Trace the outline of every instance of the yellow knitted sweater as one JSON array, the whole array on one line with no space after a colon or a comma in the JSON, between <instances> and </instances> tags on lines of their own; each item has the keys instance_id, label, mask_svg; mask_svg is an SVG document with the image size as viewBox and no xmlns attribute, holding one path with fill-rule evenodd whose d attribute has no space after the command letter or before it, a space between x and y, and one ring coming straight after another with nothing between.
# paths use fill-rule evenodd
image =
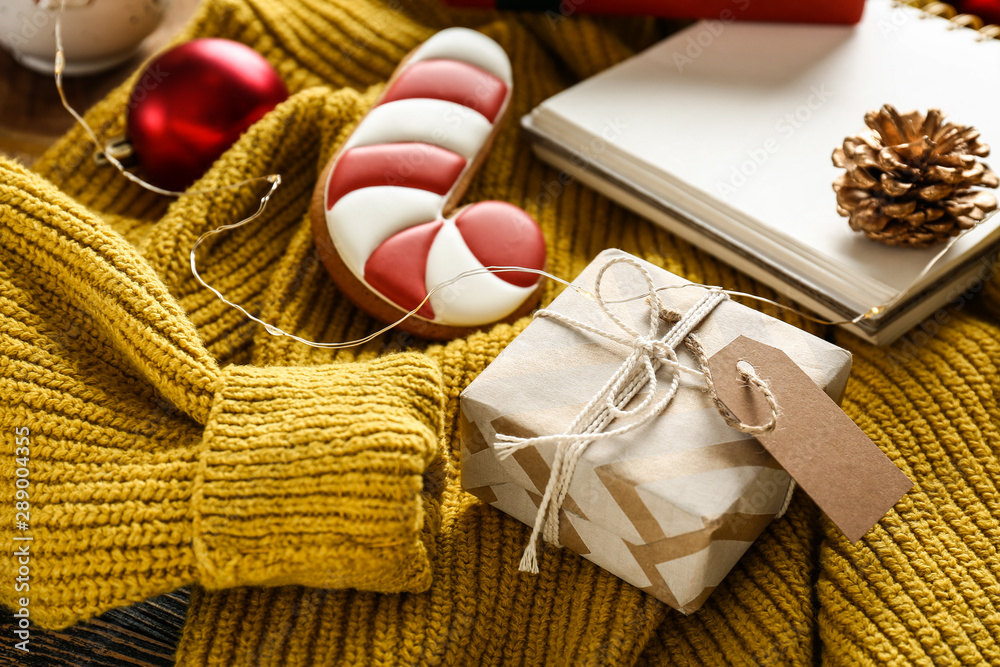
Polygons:
<instances>
[{"instance_id":1,"label":"yellow knitted sweater","mask_svg":"<svg viewBox=\"0 0 1000 667\"><path fill-rule=\"evenodd\" d=\"M844 409L917 485L858 545L850 545L801 492L784 518L775 521L698 613L685 617L566 550L546 550L537 577L516 571L528 528L461 491L456 421L458 394L526 324L524 320L435 346L392 333L353 351L333 353L270 335L199 287L190 275L186 255L199 234L252 211L259 193L248 189L170 200L143 191L91 160L92 144L74 129L31 170L0 160L0 490L3 550L14 550L15 520L16 434L27 433L32 549L30 593L15 592L16 560L4 558L0 601L12 608L27 594L33 623L56 628L189 584L196 584L177 660L181 665L840 664L1000 664L1000 444L999 297L991 282L977 301L960 300L887 353L836 331L827 333L856 355ZM606 247L620 247L691 279L769 295L765 289L536 161L518 132L516 118L561 89L618 61L659 37L664 25L575 17L552 24L546 16L448 11L432 0L206 0L181 39L210 35L240 40L275 64L293 95L247 132L196 186L203 189L277 172L285 179L263 218L209 242L200 257L207 280L279 327L319 341L357 338L377 326L336 292L317 258L308 221L309 197L320 170L376 96L402 56L438 29L460 23L482 30L505 47L515 66L513 111L466 200L502 199L524 207L539 220L547 240L550 270L569 280ZM128 83L90 111L87 120L107 137L123 130Z\"/></svg>"}]
</instances>

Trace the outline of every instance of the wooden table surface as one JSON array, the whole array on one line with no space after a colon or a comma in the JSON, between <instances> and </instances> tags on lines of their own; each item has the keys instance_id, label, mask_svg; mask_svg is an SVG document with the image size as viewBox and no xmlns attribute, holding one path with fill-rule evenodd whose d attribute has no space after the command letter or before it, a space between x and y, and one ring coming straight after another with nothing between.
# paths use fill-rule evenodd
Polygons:
<instances>
[{"instance_id":1,"label":"wooden table surface","mask_svg":"<svg viewBox=\"0 0 1000 667\"><path fill-rule=\"evenodd\" d=\"M186 588L130 607L115 610L61 632L51 632L30 626L29 654L16 649L15 622L11 611L0 608L0 665L38 666L167 667L174 664L173 657L184 621L189 595ZM18 65L9 53L0 49L0 153L29 165L73 124L74 120L61 106L53 77L34 73ZM92 76L64 79L64 87L71 104L82 112L123 81L182 27L197 6L198 0L174 0L163 23L144 43L140 51L127 62L108 72Z\"/></svg>"}]
</instances>

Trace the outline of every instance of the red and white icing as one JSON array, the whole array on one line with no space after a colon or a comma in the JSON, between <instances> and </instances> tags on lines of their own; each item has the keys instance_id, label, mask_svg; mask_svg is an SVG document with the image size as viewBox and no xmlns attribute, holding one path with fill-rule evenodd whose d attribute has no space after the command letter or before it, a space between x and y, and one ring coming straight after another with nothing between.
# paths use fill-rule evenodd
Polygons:
<instances>
[{"instance_id":1,"label":"red and white icing","mask_svg":"<svg viewBox=\"0 0 1000 667\"><path fill-rule=\"evenodd\" d=\"M518 207L501 202L481 202L464 208L447 220L442 214L450 196L483 149L511 98L511 66L501 47L480 33L458 27L439 32L415 51L379 102L348 139L331 170L325 189L325 213L328 232L343 262L358 279L384 299L407 311L423 301L430 289L470 269L500 264L543 269L545 258L544 240L534 220ZM472 276L436 293L419 311L419 316L439 324L459 327L476 326L500 320L515 311L534 291L538 278L535 274L510 272Z\"/></svg>"}]
</instances>

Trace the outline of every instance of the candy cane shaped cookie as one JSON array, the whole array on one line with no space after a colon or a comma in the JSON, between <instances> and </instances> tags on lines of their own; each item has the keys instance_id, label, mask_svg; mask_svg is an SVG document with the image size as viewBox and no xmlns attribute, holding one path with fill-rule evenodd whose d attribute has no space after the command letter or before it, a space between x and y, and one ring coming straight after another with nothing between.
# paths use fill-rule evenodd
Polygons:
<instances>
[{"instance_id":1,"label":"candy cane shaped cookie","mask_svg":"<svg viewBox=\"0 0 1000 667\"><path fill-rule=\"evenodd\" d=\"M486 266L516 266L542 270L545 263L545 242L536 222L520 208L500 201L484 201L454 210L484 158L508 110L512 92L511 66L503 48L479 32L456 27L439 32L414 51L398 66L384 93L331 160L316 186L311 215L314 235L322 260L335 283L355 304L381 321L392 322L419 305L432 288L464 272ZM539 275L523 272L475 274L433 294L429 301L399 327L424 338L442 339L463 335L475 328L527 314L539 299Z\"/></svg>"}]
</instances>

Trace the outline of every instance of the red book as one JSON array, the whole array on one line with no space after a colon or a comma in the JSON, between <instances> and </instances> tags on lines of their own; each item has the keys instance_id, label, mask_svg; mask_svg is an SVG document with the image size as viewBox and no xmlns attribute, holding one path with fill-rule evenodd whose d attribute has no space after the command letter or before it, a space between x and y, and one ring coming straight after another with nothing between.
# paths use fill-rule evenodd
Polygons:
<instances>
[{"instance_id":1,"label":"red book","mask_svg":"<svg viewBox=\"0 0 1000 667\"><path fill-rule=\"evenodd\" d=\"M453 6L544 12L554 19L571 16L577 13L644 15L666 18L715 19L727 22L736 20L850 24L859 23L863 10L865 0L826 0L822 2L807 0L443 0Z\"/></svg>"}]
</instances>

